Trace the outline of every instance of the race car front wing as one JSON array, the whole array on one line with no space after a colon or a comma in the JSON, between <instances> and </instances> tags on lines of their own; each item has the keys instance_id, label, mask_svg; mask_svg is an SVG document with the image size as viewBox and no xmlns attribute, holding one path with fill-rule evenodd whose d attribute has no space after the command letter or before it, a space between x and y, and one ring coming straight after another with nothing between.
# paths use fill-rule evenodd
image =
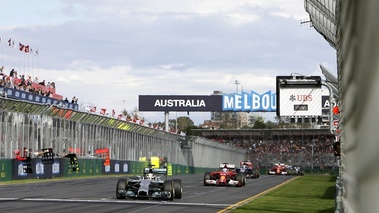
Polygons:
<instances>
[{"instance_id":1,"label":"race car front wing","mask_svg":"<svg viewBox=\"0 0 379 213\"><path fill-rule=\"evenodd\" d=\"M235 186L239 185L239 181L234 180L230 180L225 182L220 182L217 180L205 180L205 182L209 185L224 185L231 186Z\"/></svg>"}]
</instances>

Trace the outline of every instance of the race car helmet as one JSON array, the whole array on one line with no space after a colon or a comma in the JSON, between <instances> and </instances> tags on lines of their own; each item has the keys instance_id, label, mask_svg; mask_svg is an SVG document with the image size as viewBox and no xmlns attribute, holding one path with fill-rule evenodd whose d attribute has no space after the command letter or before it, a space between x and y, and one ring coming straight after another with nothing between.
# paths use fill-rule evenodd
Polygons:
<instances>
[{"instance_id":1,"label":"race car helmet","mask_svg":"<svg viewBox=\"0 0 379 213\"><path fill-rule=\"evenodd\" d=\"M227 168L223 168L222 170L223 172L227 172L229 170Z\"/></svg>"},{"instance_id":2,"label":"race car helmet","mask_svg":"<svg viewBox=\"0 0 379 213\"><path fill-rule=\"evenodd\" d=\"M147 173L146 175L146 179L153 179L154 178L154 174L152 173Z\"/></svg>"}]
</instances>

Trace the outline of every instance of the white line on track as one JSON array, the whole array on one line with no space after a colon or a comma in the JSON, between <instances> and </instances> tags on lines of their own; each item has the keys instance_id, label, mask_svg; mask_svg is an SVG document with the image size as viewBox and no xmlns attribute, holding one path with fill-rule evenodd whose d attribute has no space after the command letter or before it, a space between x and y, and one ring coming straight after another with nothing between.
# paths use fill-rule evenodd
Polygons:
<instances>
[{"instance_id":1,"label":"white line on track","mask_svg":"<svg viewBox=\"0 0 379 213\"><path fill-rule=\"evenodd\" d=\"M55 202L73 202L94 203L115 203L136 204L146 204L163 205L167 205L198 206L212 206L225 207L233 205L234 204L221 204L199 203L185 203L181 202L161 201L152 201L146 200L148 201L130 200L124 200L102 199L58 199L50 198L52 199L40 198L0 198L0 201L24 201Z\"/></svg>"}]
</instances>

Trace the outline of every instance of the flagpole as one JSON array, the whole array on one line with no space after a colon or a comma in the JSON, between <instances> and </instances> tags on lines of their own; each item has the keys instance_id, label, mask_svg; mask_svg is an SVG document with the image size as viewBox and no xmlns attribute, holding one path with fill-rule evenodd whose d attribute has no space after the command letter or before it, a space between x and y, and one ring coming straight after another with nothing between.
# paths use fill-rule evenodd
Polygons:
<instances>
[{"instance_id":1,"label":"flagpole","mask_svg":"<svg viewBox=\"0 0 379 213\"><path fill-rule=\"evenodd\" d=\"M38 79L39 77L39 51L37 48L38 53L37 51L37 70L38 74L37 72L38 75Z\"/></svg>"},{"instance_id":2,"label":"flagpole","mask_svg":"<svg viewBox=\"0 0 379 213\"><path fill-rule=\"evenodd\" d=\"M34 52L31 53L32 61L32 69L33 75L32 80L33 80L35 76L34 75Z\"/></svg>"},{"instance_id":3,"label":"flagpole","mask_svg":"<svg viewBox=\"0 0 379 213\"><path fill-rule=\"evenodd\" d=\"M3 59L3 46L2 37L0 36L1 50L2 64L2 68L4 66Z\"/></svg>"},{"instance_id":4,"label":"flagpole","mask_svg":"<svg viewBox=\"0 0 379 213\"><path fill-rule=\"evenodd\" d=\"M27 58L28 60L28 67L27 65L28 77L30 74L30 53L29 55L30 50L29 49Z\"/></svg>"},{"instance_id":5,"label":"flagpole","mask_svg":"<svg viewBox=\"0 0 379 213\"><path fill-rule=\"evenodd\" d=\"M26 56L25 55L27 54L24 54L24 65L23 63L24 70L23 74L25 75L26 71L25 72L26 62Z\"/></svg>"},{"instance_id":6,"label":"flagpole","mask_svg":"<svg viewBox=\"0 0 379 213\"><path fill-rule=\"evenodd\" d=\"M19 57L18 68L17 70L21 70L21 51L19 51ZM19 50L19 48L17 49ZM19 47L20 47L20 46L19 45ZM18 73L17 72L17 74L18 74Z\"/></svg>"}]
</instances>

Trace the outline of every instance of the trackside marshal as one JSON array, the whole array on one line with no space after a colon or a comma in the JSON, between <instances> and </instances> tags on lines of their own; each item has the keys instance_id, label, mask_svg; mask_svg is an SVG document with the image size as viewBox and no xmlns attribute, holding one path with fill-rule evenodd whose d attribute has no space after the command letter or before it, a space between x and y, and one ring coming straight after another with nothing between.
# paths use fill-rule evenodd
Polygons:
<instances>
[{"instance_id":1,"label":"trackside marshal","mask_svg":"<svg viewBox=\"0 0 379 213\"><path fill-rule=\"evenodd\" d=\"M207 95L209 96L193 95L188 96L180 95L139 95L139 111L209 111L222 112L222 95Z\"/></svg>"}]
</instances>

